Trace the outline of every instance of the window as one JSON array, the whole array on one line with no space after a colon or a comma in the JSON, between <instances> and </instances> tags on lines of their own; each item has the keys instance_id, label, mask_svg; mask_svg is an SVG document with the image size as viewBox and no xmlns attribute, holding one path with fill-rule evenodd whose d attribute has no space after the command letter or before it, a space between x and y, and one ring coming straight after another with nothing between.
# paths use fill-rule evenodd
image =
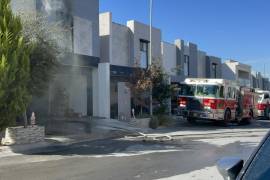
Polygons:
<instances>
[{"instance_id":1,"label":"window","mask_svg":"<svg viewBox=\"0 0 270 180\"><path fill-rule=\"evenodd\" d=\"M228 87L227 98L232 98L233 94L232 93L232 88L230 87Z\"/></svg>"},{"instance_id":2,"label":"window","mask_svg":"<svg viewBox=\"0 0 270 180\"><path fill-rule=\"evenodd\" d=\"M220 92L219 96L220 98L224 98L224 86L221 86L220 88Z\"/></svg>"},{"instance_id":3,"label":"window","mask_svg":"<svg viewBox=\"0 0 270 180\"><path fill-rule=\"evenodd\" d=\"M149 67L148 66L149 50L149 42L145 40L140 40L140 67L145 68Z\"/></svg>"},{"instance_id":4,"label":"window","mask_svg":"<svg viewBox=\"0 0 270 180\"><path fill-rule=\"evenodd\" d=\"M214 78L217 78L217 64L216 63L212 63L212 71L214 75Z\"/></svg>"},{"instance_id":5,"label":"window","mask_svg":"<svg viewBox=\"0 0 270 180\"><path fill-rule=\"evenodd\" d=\"M236 98L236 94L237 92L236 88L230 87L228 87L227 98L231 99L235 99Z\"/></svg>"},{"instance_id":6,"label":"window","mask_svg":"<svg viewBox=\"0 0 270 180\"><path fill-rule=\"evenodd\" d=\"M186 96L194 96L195 95L196 87L195 85L180 85L180 88L179 95Z\"/></svg>"},{"instance_id":7,"label":"window","mask_svg":"<svg viewBox=\"0 0 270 180\"><path fill-rule=\"evenodd\" d=\"M269 99L270 98L269 94L265 93L267 94L264 94L264 99Z\"/></svg>"},{"instance_id":8,"label":"window","mask_svg":"<svg viewBox=\"0 0 270 180\"><path fill-rule=\"evenodd\" d=\"M196 94L197 96L212 97L217 97L217 99L220 95L220 87L216 85L197 85L197 90Z\"/></svg>"},{"instance_id":9,"label":"window","mask_svg":"<svg viewBox=\"0 0 270 180\"><path fill-rule=\"evenodd\" d=\"M184 55L184 74L185 76L189 76L190 75L189 72L189 56L188 55Z\"/></svg>"}]
</instances>

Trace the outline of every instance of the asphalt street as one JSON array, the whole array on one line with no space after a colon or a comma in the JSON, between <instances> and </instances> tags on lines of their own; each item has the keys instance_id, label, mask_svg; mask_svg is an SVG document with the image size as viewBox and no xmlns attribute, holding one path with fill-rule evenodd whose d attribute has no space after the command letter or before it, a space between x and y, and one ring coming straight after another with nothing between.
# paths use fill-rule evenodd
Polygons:
<instances>
[{"instance_id":1,"label":"asphalt street","mask_svg":"<svg viewBox=\"0 0 270 180\"><path fill-rule=\"evenodd\" d=\"M34 154L24 154L0 159L0 180L98 180L134 180L165 179L222 179L215 166L216 161L222 157L227 156L238 156L247 159L257 145L270 128L270 121L256 121L250 125L240 126L231 125L225 129L240 129L245 130L238 133L218 133L225 127L216 126L215 124L202 122L195 125L190 125L185 122L181 122L181 126L169 130L176 132L186 128L194 131L211 129L216 131L216 134L207 134L196 136L191 136L177 137L171 141L154 141L150 140L145 142L135 137L127 137L119 139L108 139L89 142L85 142L72 145L67 148L53 151L55 152Z\"/></svg>"}]
</instances>

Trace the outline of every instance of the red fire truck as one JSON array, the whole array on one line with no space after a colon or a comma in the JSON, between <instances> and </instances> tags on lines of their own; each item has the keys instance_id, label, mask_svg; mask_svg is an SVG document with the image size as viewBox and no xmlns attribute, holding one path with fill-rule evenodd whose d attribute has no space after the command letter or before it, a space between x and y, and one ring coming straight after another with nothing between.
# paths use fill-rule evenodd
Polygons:
<instances>
[{"instance_id":1,"label":"red fire truck","mask_svg":"<svg viewBox=\"0 0 270 180\"><path fill-rule=\"evenodd\" d=\"M206 120L219 121L226 125L230 122L233 121L241 122L246 121L248 122L252 119L257 116L256 106L257 98L256 94L253 89L244 87L239 87L236 82L228 80L222 79L210 79L192 78L188 78L181 84L179 89L178 104L178 115L185 117L188 121L192 123L199 119Z\"/></svg>"},{"instance_id":2,"label":"red fire truck","mask_svg":"<svg viewBox=\"0 0 270 180\"><path fill-rule=\"evenodd\" d=\"M259 117L270 119L270 93L269 91L265 91L257 89L256 91L259 95L259 97L257 107L257 112Z\"/></svg>"}]
</instances>

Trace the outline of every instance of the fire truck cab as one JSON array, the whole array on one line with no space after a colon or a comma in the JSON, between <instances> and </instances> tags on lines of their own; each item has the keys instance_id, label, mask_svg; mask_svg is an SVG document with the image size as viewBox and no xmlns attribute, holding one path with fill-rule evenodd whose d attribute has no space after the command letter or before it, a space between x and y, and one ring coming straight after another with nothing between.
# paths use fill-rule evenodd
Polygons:
<instances>
[{"instance_id":1,"label":"fire truck cab","mask_svg":"<svg viewBox=\"0 0 270 180\"><path fill-rule=\"evenodd\" d=\"M239 122L245 119L249 119L254 116L254 101L253 91L248 88L243 88L239 87L235 81L233 81L222 79L210 79L192 78L188 78L181 84L179 89L178 104L178 115L182 116L190 122L194 122L199 119L206 120L219 121L227 125L231 121L237 120Z\"/></svg>"}]
</instances>

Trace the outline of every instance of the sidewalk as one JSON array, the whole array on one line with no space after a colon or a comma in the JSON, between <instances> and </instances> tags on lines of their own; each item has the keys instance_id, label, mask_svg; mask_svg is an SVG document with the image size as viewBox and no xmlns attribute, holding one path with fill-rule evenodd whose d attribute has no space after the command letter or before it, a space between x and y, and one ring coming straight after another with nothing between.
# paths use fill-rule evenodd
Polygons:
<instances>
[{"instance_id":1,"label":"sidewalk","mask_svg":"<svg viewBox=\"0 0 270 180\"><path fill-rule=\"evenodd\" d=\"M37 143L31 144L16 145L8 146L0 146L0 158L2 157L18 155L25 154L29 154L42 153L51 152L59 150L64 149L73 144L79 143L110 138L116 138L123 137L126 135L133 135L139 132L147 132L149 129L143 129L137 128L130 126L130 124L116 120L108 119L92 119L92 125L91 134L86 134L66 136L46 136L45 141Z\"/></svg>"},{"instance_id":2,"label":"sidewalk","mask_svg":"<svg viewBox=\"0 0 270 180\"><path fill-rule=\"evenodd\" d=\"M240 133L253 133L258 132L264 134L270 130L267 128L251 128L245 129L241 127L223 128L203 127L186 127L182 124L179 126L171 128L159 128L155 130L148 128L144 129L135 127L130 124L129 123L111 119L97 119L92 120L91 134L83 134L74 136L46 136L45 141L39 143L22 145L4 146L0 146L0 157L11 156L23 154L29 154L51 152L59 150L64 149L73 144L97 140L112 138L118 138L127 136L130 137L143 137L143 139L165 137L163 138L171 140L174 138L189 137L200 136L200 137L212 135L214 137L219 135L234 136Z\"/></svg>"}]
</instances>

